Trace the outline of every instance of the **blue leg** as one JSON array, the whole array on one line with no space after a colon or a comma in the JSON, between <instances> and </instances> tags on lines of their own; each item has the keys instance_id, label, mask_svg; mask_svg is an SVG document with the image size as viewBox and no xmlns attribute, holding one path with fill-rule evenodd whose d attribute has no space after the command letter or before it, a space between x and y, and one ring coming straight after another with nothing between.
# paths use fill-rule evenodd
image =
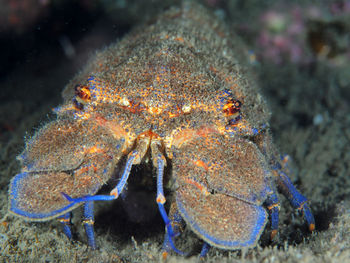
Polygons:
<instances>
[{"instance_id":1,"label":"blue leg","mask_svg":"<svg viewBox=\"0 0 350 263\"><path fill-rule=\"evenodd\" d=\"M169 214L169 220L170 220L173 232L173 236L172 237L166 229L166 231L163 244L163 257L172 250L173 250L172 242L173 238L174 238L180 235L180 232L182 232L182 227L184 222L180 214L177 209L176 202L175 202L171 204L171 206Z\"/></svg>"},{"instance_id":2,"label":"blue leg","mask_svg":"<svg viewBox=\"0 0 350 263\"><path fill-rule=\"evenodd\" d=\"M163 190L163 178L165 163L164 157L158 154L157 159L157 169L158 167L157 174L157 197L156 199L160 213L165 223L166 227L166 232L167 236L165 241L167 246L171 247L172 250L181 255L184 255L184 253L176 248L173 242L173 238L175 235L172 227L171 222L168 217L164 207L164 204L166 201ZM163 256L165 255L164 253Z\"/></svg>"},{"instance_id":3,"label":"blue leg","mask_svg":"<svg viewBox=\"0 0 350 263\"><path fill-rule=\"evenodd\" d=\"M280 156L280 161L282 165L281 166L282 170L287 171L285 172L289 172L291 171L290 164L289 166L291 159L291 158L288 154L284 154Z\"/></svg>"},{"instance_id":4,"label":"blue leg","mask_svg":"<svg viewBox=\"0 0 350 263\"><path fill-rule=\"evenodd\" d=\"M94 223L94 206L93 201L86 201L84 205L84 220L83 222L87 236L89 245L92 249L96 249L96 245L95 241L93 225Z\"/></svg>"},{"instance_id":5,"label":"blue leg","mask_svg":"<svg viewBox=\"0 0 350 263\"><path fill-rule=\"evenodd\" d=\"M110 192L110 195L104 195L86 196L77 198L73 198L68 195L64 193L60 193L69 201L73 203L72 204L84 202L85 203L84 210L84 225L86 232L89 246L93 249L96 249L96 244L95 242L93 226L94 222L93 205L93 201L97 201L100 200L105 201L117 199L119 195L123 190L125 186L127 181L133 164L136 157L138 153L137 151L132 151L128 156L124 170L120 180L116 187Z\"/></svg>"},{"instance_id":6,"label":"blue leg","mask_svg":"<svg viewBox=\"0 0 350 263\"><path fill-rule=\"evenodd\" d=\"M128 156L124 170L120 180L116 187L110 192L110 195L102 195L86 196L78 198L73 198L68 195L64 193L60 193L69 201L75 203L85 202L92 201L107 201L117 199L119 195L123 190L125 186L127 181L133 164L136 156L139 153L136 151L132 151Z\"/></svg>"},{"instance_id":7,"label":"blue leg","mask_svg":"<svg viewBox=\"0 0 350 263\"><path fill-rule=\"evenodd\" d=\"M209 251L209 249L212 247L207 243L205 242L202 247L200 254L199 258L200 256L200 258L204 258L207 254Z\"/></svg>"},{"instance_id":8,"label":"blue leg","mask_svg":"<svg viewBox=\"0 0 350 263\"><path fill-rule=\"evenodd\" d=\"M275 192L275 190L268 198L266 201L266 205L269 211L271 223L271 240L275 237L278 231L279 217L279 203L278 198Z\"/></svg>"},{"instance_id":9,"label":"blue leg","mask_svg":"<svg viewBox=\"0 0 350 263\"><path fill-rule=\"evenodd\" d=\"M312 231L315 229L315 221L312 213L307 203L307 198L302 195L295 187L292 183L290 179L284 172L279 169L277 169L278 176L277 177L277 184L279 189L286 197L290 202L293 207L303 212L304 219L306 220L309 226L309 230Z\"/></svg>"},{"instance_id":10,"label":"blue leg","mask_svg":"<svg viewBox=\"0 0 350 263\"><path fill-rule=\"evenodd\" d=\"M69 212L58 218L58 220L62 223L63 227L64 234L71 240L72 239L71 224L71 212Z\"/></svg>"}]
</instances>

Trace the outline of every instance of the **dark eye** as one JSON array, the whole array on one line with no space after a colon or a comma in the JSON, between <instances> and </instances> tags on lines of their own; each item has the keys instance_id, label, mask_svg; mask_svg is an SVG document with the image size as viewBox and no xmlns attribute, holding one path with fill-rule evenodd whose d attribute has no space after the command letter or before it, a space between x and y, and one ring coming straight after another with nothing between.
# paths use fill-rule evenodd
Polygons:
<instances>
[{"instance_id":1,"label":"dark eye","mask_svg":"<svg viewBox=\"0 0 350 263\"><path fill-rule=\"evenodd\" d=\"M76 99L80 100L81 103L87 103L91 101L91 94L90 90L88 86L80 85L76 85L75 87L75 91Z\"/></svg>"},{"instance_id":2,"label":"dark eye","mask_svg":"<svg viewBox=\"0 0 350 263\"><path fill-rule=\"evenodd\" d=\"M223 113L224 111L225 116L230 116L234 115L238 113L240 113L241 102L239 100L229 99L226 104L225 104L223 108Z\"/></svg>"},{"instance_id":3,"label":"dark eye","mask_svg":"<svg viewBox=\"0 0 350 263\"><path fill-rule=\"evenodd\" d=\"M230 117L229 121L229 125L233 125L237 123L241 118L241 112L240 110L242 103L238 100L230 98L226 103L223 108L223 113L224 113L226 117Z\"/></svg>"},{"instance_id":4,"label":"dark eye","mask_svg":"<svg viewBox=\"0 0 350 263\"><path fill-rule=\"evenodd\" d=\"M91 94L90 90L88 86L80 85L76 85L74 89L75 89L75 95L73 99L73 103L76 109L81 110L83 109L84 105L85 104L91 101Z\"/></svg>"}]
</instances>

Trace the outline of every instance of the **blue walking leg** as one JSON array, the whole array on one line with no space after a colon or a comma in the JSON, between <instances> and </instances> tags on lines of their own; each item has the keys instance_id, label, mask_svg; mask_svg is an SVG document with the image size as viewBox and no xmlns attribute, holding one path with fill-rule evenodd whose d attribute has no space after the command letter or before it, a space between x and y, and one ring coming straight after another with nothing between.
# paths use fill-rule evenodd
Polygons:
<instances>
[{"instance_id":1,"label":"blue walking leg","mask_svg":"<svg viewBox=\"0 0 350 263\"><path fill-rule=\"evenodd\" d=\"M204 258L207 254L209 251L211 247L208 243L204 242L204 243L201 250L199 257L202 258Z\"/></svg>"},{"instance_id":2,"label":"blue walking leg","mask_svg":"<svg viewBox=\"0 0 350 263\"><path fill-rule=\"evenodd\" d=\"M157 195L156 202L157 202L160 213L165 223L166 227L166 233L168 237L166 241L167 245L170 245L171 249L175 251L177 253L184 256L184 252L181 251L176 248L173 242L173 238L175 235L172 227L171 222L168 217L164 207L164 204L166 201L163 190L163 178L165 163L165 158L159 154L156 158L157 158ZM165 256L165 254L162 255Z\"/></svg>"},{"instance_id":3,"label":"blue walking leg","mask_svg":"<svg viewBox=\"0 0 350 263\"><path fill-rule=\"evenodd\" d=\"M269 211L271 222L271 240L275 237L278 231L279 217L279 201L275 191L270 195L269 195L266 201L266 205Z\"/></svg>"},{"instance_id":4,"label":"blue walking leg","mask_svg":"<svg viewBox=\"0 0 350 263\"><path fill-rule=\"evenodd\" d=\"M86 201L84 205L84 220L83 222L87 236L89 245L92 249L96 249L96 245L95 241L93 225L94 225L94 206L93 201Z\"/></svg>"},{"instance_id":5,"label":"blue walking leg","mask_svg":"<svg viewBox=\"0 0 350 263\"><path fill-rule=\"evenodd\" d=\"M286 197L290 202L293 207L301 211L302 211L304 218L307 222L309 227L309 230L312 231L315 229L315 221L312 213L307 203L307 198L302 195L295 187L292 183L289 177L281 170L277 169L278 176L277 177L277 184L279 189Z\"/></svg>"},{"instance_id":6,"label":"blue walking leg","mask_svg":"<svg viewBox=\"0 0 350 263\"><path fill-rule=\"evenodd\" d=\"M134 163L135 157L136 157L138 153L137 151L132 151L128 156L124 170L120 180L116 187L110 192L110 195L102 195L86 196L77 198L73 198L68 195L64 193L61 193L67 200L74 203L78 203L92 201L107 201L117 199L119 195L123 190L127 182L132 166Z\"/></svg>"},{"instance_id":7,"label":"blue walking leg","mask_svg":"<svg viewBox=\"0 0 350 263\"><path fill-rule=\"evenodd\" d=\"M168 254L172 249L173 251L172 243L171 241L176 237L180 235L180 232L182 232L184 222L179 212L178 213L176 202L173 202L171 205L169 215L169 220L170 220L173 232L172 235L174 236L171 236L167 230L166 228L166 230L164 238L163 247L163 257Z\"/></svg>"},{"instance_id":8,"label":"blue walking leg","mask_svg":"<svg viewBox=\"0 0 350 263\"><path fill-rule=\"evenodd\" d=\"M62 223L64 233L70 240L72 239L71 224L71 212L68 212L57 219Z\"/></svg>"}]
</instances>

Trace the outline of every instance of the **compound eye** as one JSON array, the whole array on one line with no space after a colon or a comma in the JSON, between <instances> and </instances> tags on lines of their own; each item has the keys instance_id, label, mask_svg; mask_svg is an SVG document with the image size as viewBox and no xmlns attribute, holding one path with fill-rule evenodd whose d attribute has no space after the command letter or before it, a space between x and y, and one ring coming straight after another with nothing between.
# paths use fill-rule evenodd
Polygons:
<instances>
[{"instance_id":1,"label":"compound eye","mask_svg":"<svg viewBox=\"0 0 350 263\"><path fill-rule=\"evenodd\" d=\"M90 90L88 86L80 85L76 85L75 87L75 91L76 99L80 101L82 103L87 103L91 101L91 94Z\"/></svg>"},{"instance_id":2,"label":"compound eye","mask_svg":"<svg viewBox=\"0 0 350 263\"><path fill-rule=\"evenodd\" d=\"M79 84L75 86L75 95L73 99L73 103L76 109L81 110L84 108L84 104L86 104L90 102L91 100L91 93L89 87L84 85L79 85Z\"/></svg>"},{"instance_id":3,"label":"compound eye","mask_svg":"<svg viewBox=\"0 0 350 263\"><path fill-rule=\"evenodd\" d=\"M226 117L230 117L229 121L229 125L233 125L237 123L241 118L241 113L240 109L242 104L239 100L233 99L229 99L223 108L223 112Z\"/></svg>"},{"instance_id":4,"label":"compound eye","mask_svg":"<svg viewBox=\"0 0 350 263\"><path fill-rule=\"evenodd\" d=\"M226 117L239 115L240 113L240 109L242 104L241 103L239 100L229 99L225 105L224 104L223 111Z\"/></svg>"}]
</instances>

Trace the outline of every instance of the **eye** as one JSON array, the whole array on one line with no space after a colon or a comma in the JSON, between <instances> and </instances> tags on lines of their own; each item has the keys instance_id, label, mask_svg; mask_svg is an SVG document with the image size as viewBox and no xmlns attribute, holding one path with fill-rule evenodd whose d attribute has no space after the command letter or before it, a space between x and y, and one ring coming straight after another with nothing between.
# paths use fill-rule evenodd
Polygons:
<instances>
[{"instance_id":1,"label":"eye","mask_svg":"<svg viewBox=\"0 0 350 263\"><path fill-rule=\"evenodd\" d=\"M224 104L223 111L226 117L231 116L239 115L240 113L240 109L242 104L241 103L239 100L229 99L225 105Z\"/></svg>"},{"instance_id":2,"label":"eye","mask_svg":"<svg viewBox=\"0 0 350 263\"><path fill-rule=\"evenodd\" d=\"M80 100L81 103L87 103L91 101L91 94L90 90L88 86L80 85L76 85L75 87L75 91L76 99Z\"/></svg>"},{"instance_id":3,"label":"eye","mask_svg":"<svg viewBox=\"0 0 350 263\"><path fill-rule=\"evenodd\" d=\"M73 103L76 109L81 110L83 110L85 104L89 103L91 100L91 93L89 87L84 85L78 85L80 84L76 85L74 89L75 91L75 95L73 99Z\"/></svg>"},{"instance_id":4,"label":"eye","mask_svg":"<svg viewBox=\"0 0 350 263\"><path fill-rule=\"evenodd\" d=\"M241 111L240 111L242 103L238 100L236 99L230 98L226 103L223 108L223 112L226 117L229 117L228 125L235 125L241 118Z\"/></svg>"}]
</instances>

